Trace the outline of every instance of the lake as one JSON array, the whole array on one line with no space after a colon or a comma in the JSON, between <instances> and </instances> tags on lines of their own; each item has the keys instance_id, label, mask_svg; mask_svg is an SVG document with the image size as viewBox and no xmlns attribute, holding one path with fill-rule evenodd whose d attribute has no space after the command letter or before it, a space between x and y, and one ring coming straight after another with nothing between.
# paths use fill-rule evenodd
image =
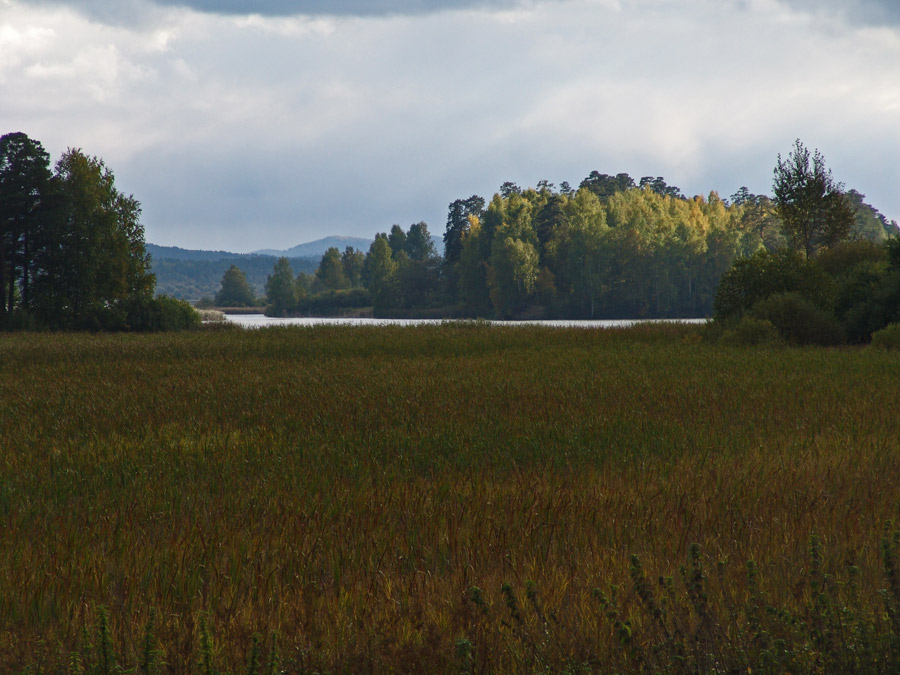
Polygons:
<instances>
[{"instance_id":1,"label":"lake","mask_svg":"<svg viewBox=\"0 0 900 675\"><path fill-rule=\"evenodd\" d=\"M455 320L427 319L390 319L368 318L317 318L303 317L285 318L267 317L262 314L227 314L226 320L246 328L255 328L292 325L300 326L331 325L365 326L378 325L398 325L407 326L437 324ZM523 321L489 321L493 325L507 326L528 325L539 325L551 327L612 328L630 327L636 324L649 322L704 323L707 319L655 319L653 320L545 320Z\"/></svg>"}]
</instances>

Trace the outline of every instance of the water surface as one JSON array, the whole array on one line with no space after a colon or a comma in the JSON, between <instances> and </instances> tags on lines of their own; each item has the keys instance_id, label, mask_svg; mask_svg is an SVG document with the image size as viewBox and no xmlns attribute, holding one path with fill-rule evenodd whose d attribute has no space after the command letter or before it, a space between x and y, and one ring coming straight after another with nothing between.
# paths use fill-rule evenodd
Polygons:
<instances>
[{"instance_id":1,"label":"water surface","mask_svg":"<svg viewBox=\"0 0 900 675\"><path fill-rule=\"evenodd\" d=\"M254 328L291 325L301 326L332 325L364 326L381 325L394 325L409 326L439 324L458 320L432 319L390 319L372 318L300 317L284 318L270 317L260 314L226 315L226 320L246 328ZM611 328L629 327L639 323L658 322L703 323L706 319L666 319L662 320L544 320L522 321L489 321L493 325L505 326L538 325L552 327Z\"/></svg>"}]
</instances>

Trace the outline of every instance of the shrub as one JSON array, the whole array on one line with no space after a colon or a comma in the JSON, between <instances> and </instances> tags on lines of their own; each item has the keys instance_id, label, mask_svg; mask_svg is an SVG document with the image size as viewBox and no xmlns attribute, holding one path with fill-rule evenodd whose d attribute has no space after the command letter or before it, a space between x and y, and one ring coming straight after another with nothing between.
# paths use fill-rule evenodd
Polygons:
<instances>
[{"instance_id":1,"label":"shrub","mask_svg":"<svg viewBox=\"0 0 900 675\"><path fill-rule=\"evenodd\" d=\"M780 333L770 320L745 316L732 328L726 329L721 335L719 340L721 344L735 346L775 345L783 343Z\"/></svg>"},{"instance_id":2,"label":"shrub","mask_svg":"<svg viewBox=\"0 0 900 675\"><path fill-rule=\"evenodd\" d=\"M156 298L155 301L159 308L161 321L159 326L159 330L182 330L196 327L200 325L200 316L197 312L188 302L167 296L163 295Z\"/></svg>"},{"instance_id":3,"label":"shrub","mask_svg":"<svg viewBox=\"0 0 900 675\"><path fill-rule=\"evenodd\" d=\"M872 336L872 346L882 349L900 349L900 323L893 323L876 332Z\"/></svg>"},{"instance_id":4,"label":"shrub","mask_svg":"<svg viewBox=\"0 0 900 675\"><path fill-rule=\"evenodd\" d=\"M842 327L835 317L821 309L807 299L795 292L775 294L759 301L752 307L750 314L757 319L766 320L774 326L785 341L794 345L817 345L828 346L842 344L846 341Z\"/></svg>"},{"instance_id":5,"label":"shrub","mask_svg":"<svg viewBox=\"0 0 900 675\"><path fill-rule=\"evenodd\" d=\"M355 289L329 290L315 295L300 302L299 307L300 314L313 315L317 314L324 315L333 315L346 309L371 306L372 300L370 293L366 289L360 288Z\"/></svg>"},{"instance_id":6,"label":"shrub","mask_svg":"<svg viewBox=\"0 0 900 675\"><path fill-rule=\"evenodd\" d=\"M188 302L163 295L147 300L136 300L129 304L127 314L127 323L118 329L127 328L137 331L164 331L189 329L200 325L200 316L197 312Z\"/></svg>"},{"instance_id":7,"label":"shrub","mask_svg":"<svg viewBox=\"0 0 900 675\"><path fill-rule=\"evenodd\" d=\"M873 264L886 263L888 259L888 250L885 246L866 240L841 242L828 249L822 251L815 259L815 264L832 277L837 277L850 272L861 264Z\"/></svg>"},{"instance_id":8,"label":"shrub","mask_svg":"<svg viewBox=\"0 0 900 675\"><path fill-rule=\"evenodd\" d=\"M717 289L714 304L714 312L717 320L740 316L762 300L774 294L794 292L820 308L831 308L834 282L819 266L786 249L772 253L762 251L748 258L737 260L732 268L723 276Z\"/></svg>"}]
</instances>

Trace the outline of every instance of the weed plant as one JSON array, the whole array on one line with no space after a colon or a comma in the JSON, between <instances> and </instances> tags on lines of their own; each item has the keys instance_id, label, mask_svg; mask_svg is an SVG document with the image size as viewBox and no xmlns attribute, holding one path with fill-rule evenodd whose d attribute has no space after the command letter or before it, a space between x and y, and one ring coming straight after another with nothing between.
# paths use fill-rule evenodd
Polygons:
<instances>
[{"instance_id":1,"label":"weed plant","mask_svg":"<svg viewBox=\"0 0 900 675\"><path fill-rule=\"evenodd\" d=\"M900 667L900 565L895 522L900 522L896 352L871 349L735 348L698 342L694 327L672 326L603 331L469 324L413 327L321 327L142 335L0 334L0 673L535 672L896 672Z\"/></svg>"}]
</instances>

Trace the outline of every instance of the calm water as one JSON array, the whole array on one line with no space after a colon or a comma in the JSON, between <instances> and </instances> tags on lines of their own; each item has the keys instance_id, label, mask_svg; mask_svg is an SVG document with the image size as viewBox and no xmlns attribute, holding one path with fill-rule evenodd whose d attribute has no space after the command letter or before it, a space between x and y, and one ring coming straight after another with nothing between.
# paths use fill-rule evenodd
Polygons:
<instances>
[{"instance_id":1,"label":"calm water","mask_svg":"<svg viewBox=\"0 0 900 675\"><path fill-rule=\"evenodd\" d=\"M247 315L226 315L226 320L246 328L254 328L289 325L310 326L325 324L358 326L375 325L416 325L439 324L445 321L437 319L384 319L362 318L277 318L267 317L261 314L251 314ZM640 320L541 320L539 321L491 321L492 324L507 326L524 325L540 325L556 327L609 328L627 327L646 321ZM703 323L706 319L678 319L676 320L658 320L668 322Z\"/></svg>"}]
</instances>

